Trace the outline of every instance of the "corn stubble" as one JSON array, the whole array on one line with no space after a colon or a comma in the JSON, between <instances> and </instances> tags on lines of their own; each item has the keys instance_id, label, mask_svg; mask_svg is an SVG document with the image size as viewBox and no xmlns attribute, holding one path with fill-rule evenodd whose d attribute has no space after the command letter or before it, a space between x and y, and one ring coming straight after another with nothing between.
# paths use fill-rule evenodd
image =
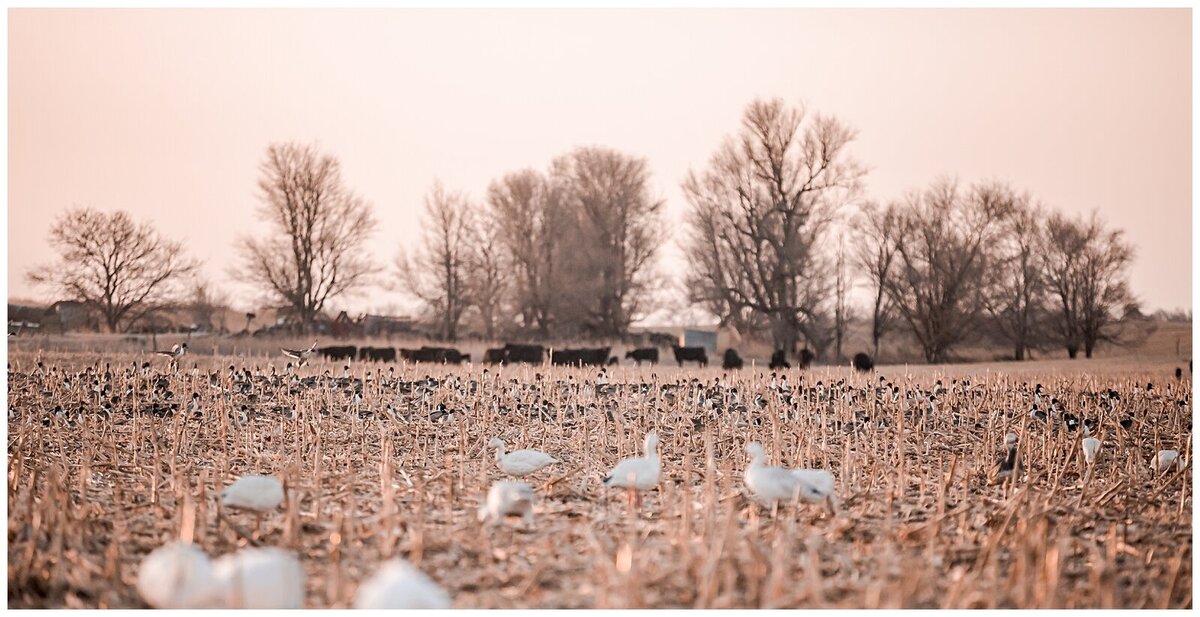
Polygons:
<instances>
[{"instance_id":1,"label":"corn stubble","mask_svg":"<svg viewBox=\"0 0 1200 617\"><path fill-rule=\"evenodd\" d=\"M390 556L405 556L450 591L456 607L616 608L629 607L943 607L1191 607L1192 534L1190 380L1174 386L1185 406L1161 396L1122 397L1136 421L1127 429L1094 410L1078 409L1101 418L1104 446L1086 484L1078 433L1030 420L1021 380L996 374L973 377L971 395L950 389L933 415L904 413L904 401L801 400L789 419L784 403L772 399L762 411L749 402L770 380L750 369L727 374L747 409L703 410L681 389L672 402L656 394L658 385L696 377L710 384L720 370L609 369L612 384L653 384L647 393L630 387L600 396L555 385L571 374L577 384L594 378L595 370L505 366L498 382L469 367L402 367L396 375L405 380L458 375L462 386L441 385L427 398L405 395L373 378L357 406L340 390L264 391L244 425L238 415L241 399L210 391L206 369L265 366L276 359L198 358L202 372L168 377L177 401L202 392L203 415L146 413L155 394L142 386L104 418L84 387L49 383L47 392L9 374L8 577L9 607L142 607L134 587L139 560L165 541L187 536L214 557L252 543L294 549L305 567L308 607L349 607L357 585ZM538 491L535 529L481 526L474 516L492 481L503 478L486 443L494 437L549 453L565 461L525 479ZM829 468L837 479L838 513L788 503L775 516L749 499L742 481L747 441L761 441L775 465ZM598 479L623 457L639 455L642 436L653 428L661 437L662 479L638 512L628 512L621 491L603 488ZM286 486L285 502L254 535L252 516L220 508L220 490L238 476L274 473ZM1129 393L1149 380L1162 392L1167 380L1142 374L1103 378L1047 373L1036 378L1068 402L1081 392L1110 388ZM872 393L879 380L834 368L792 373L793 386L841 380ZM1020 470L1002 483L993 479L1008 431L1020 435ZM1148 459L1161 448L1179 448L1188 468L1152 475ZM46 354L44 364L76 371L99 359L92 354ZM887 375L906 392L938 376ZM541 373L542 392L513 399L512 378L529 387ZM15 373L31 374L35 356L22 353L10 358ZM340 373L342 366L317 362L303 374ZM136 357L118 354L108 359L122 370ZM551 408L549 419L524 405L544 402ZM439 402L452 414L431 421ZM357 378L379 366L355 364ZM395 417L384 411L390 402L403 412Z\"/></svg>"}]
</instances>

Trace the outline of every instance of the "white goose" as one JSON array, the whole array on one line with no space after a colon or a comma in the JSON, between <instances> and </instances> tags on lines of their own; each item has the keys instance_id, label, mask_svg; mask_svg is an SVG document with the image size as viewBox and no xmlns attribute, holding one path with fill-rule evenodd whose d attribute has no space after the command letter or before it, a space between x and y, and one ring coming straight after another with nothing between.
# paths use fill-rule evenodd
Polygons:
<instances>
[{"instance_id":1,"label":"white goose","mask_svg":"<svg viewBox=\"0 0 1200 617\"><path fill-rule=\"evenodd\" d=\"M494 525L499 525L509 515L520 515L527 527L533 527L533 504L535 497L533 489L525 482L501 481L493 484L488 493L485 504L478 510L478 519L482 522L490 521Z\"/></svg>"},{"instance_id":2,"label":"white goose","mask_svg":"<svg viewBox=\"0 0 1200 617\"><path fill-rule=\"evenodd\" d=\"M301 609L304 602L304 575L302 567L294 555L281 549L272 547L242 549L236 553L220 557L212 564L215 581L210 608L285 609Z\"/></svg>"},{"instance_id":3,"label":"white goose","mask_svg":"<svg viewBox=\"0 0 1200 617\"><path fill-rule=\"evenodd\" d=\"M388 562L357 589L354 607L358 609L447 609L452 608L450 595L428 576L405 560L397 558Z\"/></svg>"},{"instance_id":4,"label":"white goose","mask_svg":"<svg viewBox=\"0 0 1200 617\"><path fill-rule=\"evenodd\" d=\"M1093 465L1101 446L1100 440L1090 435L1090 431L1086 425L1084 427L1084 437L1081 442L1081 447L1086 464L1089 466Z\"/></svg>"},{"instance_id":5,"label":"white goose","mask_svg":"<svg viewBox=\"0 0 1200 617\"><path fill-rule=\"evenodd\" d=\"M173 542L157 548L142 560L138 568L136 587L143 600L154 608L165 609L187 609L206 608L215 583L213 568L208 556L192 544L184 542Z\"/></svg>"},{"instance_id":6,"label":"white goose","mask_svg":"<svg viewBox=\"0 0 1200 617\"><path fill-rule=\"evenodd\" d=\"M744 474L745 483L753 496L760 504L775 509L780 501L786 501L798 497L809 503L825 503L830 513L834 512L834 478L827 470L803 469L789 469L782 467L766 465L766 454L761 444L757 442L750 442L746 448L751 460Z\"/></svg>"},{"instance_id":7,"label":"white goose","mask_svg":"<svg viewBox=\"0 0 1200 617\"><path fill-rule=\"evenodd\" d=\"M222 505L226 507L252 511L256 518L256 530L261 524L261 520L264 514L279 507L284 498L281 482L273 476L252 475L240 478L222 491Z\"/></svg>"},{"instance_id":8,"label":"white goose","mask_svg":"<svg viewBox=\"0 0 1200 617\"><path fill-rule=\"evenodd\" d=\"M1157 474L1165 471L1174 466L1181 470L1184 466L1183 462L1177 450L1160 450L1151 462L1151 471Z\"/></svg>"},{"instance_id":9,"label":"white goose","mask_svg":"<svg viewBox=\"0 0 1200 617\"><path fill-rule=\"evenodd\" d=\"M644 437L644 456L627 458L618 463L602 481L607 487L622 487L627 489L631 506L635 499L640 506L640 491L651 490L657 486L661 470L661 463L656 450L658 439L655 431L651 431Z\"/></svg>"},{"instance_id":10,"label":"white goose","mask_svg":"<svg viewBox=\"0 0 1200 617\"><path fill-rule=\"evenodd\" d=\"M524 449L505 454L506 443L498 438L494 438L488 443L488 447L496 449L496 459L497 465L501 470L510 475L519 477L534 473L549 465L561 462L560 460L540 451L531 449Z\"/></svg>"}]
</instances>

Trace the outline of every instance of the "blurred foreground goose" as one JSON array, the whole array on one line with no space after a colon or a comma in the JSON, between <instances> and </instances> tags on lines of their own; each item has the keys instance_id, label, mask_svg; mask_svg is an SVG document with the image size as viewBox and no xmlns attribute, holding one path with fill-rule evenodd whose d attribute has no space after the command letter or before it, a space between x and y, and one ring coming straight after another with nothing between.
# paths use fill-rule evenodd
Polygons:
<instances>
[{"instance_id":1,"label":"blurred foreground goose","mask_svg":"<svg viewBox=\"0 0 1200 617\"><path fill-rule=\"evenodd\" d=\"M656 450L658 439L655 431L651 431L644 437L644 456L625 459L618 463L603 480L605 486L626 488L631 508L635 503L640 506L640 491L651 490L657 486L661 469L660 460Z\"/></svg>"},{"instance_id":2,"label":"blurred foreground goose","mask_svg":"<svg viewBox=\"0 0 1200 617\"><path fill-rule=\"evenodd\" d=\"M144 558L138 568L136 587L143 600L152 607L162 609L191 609L208 607L215 580L212 565L207 555L193 544L177 541L159 547Z\"/></svg>"},{"instance_id":3,"label":"blurred foreground goose","mask_svg":"<svg viewBox=\"0 0 1200 617\"><path fill-rule=\"evenodd\" d=\"M213 564L214 586L211 608L292 609L302 608L304 601L304 574L301 565L293 554L275 547L247 548L219 558Z\"/></svg>"},{"instance_id":4,"label":"blurred foreground goose","mask_svg":"<svg viewBox=\"0 0 1200 617\"><path fill-rule=\"evenodd\" d=\"M498 438L493 438L489 443L489 448L496 449L496 459L497 465L501 470L510 475L519 477L534 473L549 465L561 462L560 460L537 450L529 449L519 450L505 454L506 443Z\"/></svg>"},{"instance_id":5,"label":"blurred foreground goose","mask_svg":"<svg viewBox=\"0 0 1200 617\"><path fill-rule=\"evenodd\" d=\"M1175 450L1160 450L1151 462L1151 471L1157 474L1165 471L1174 466L1180 470L1184 467L1183 461L1179 456L1179 452Z\"/></svg>"},{"instance_id":6,"label":"blurred foreground goose","mask_svg":"<svg viewBox=\"0 0 1200 617\"><path fill-rule=\"evenodd\" d=\"M451 598L446 591L428 576L405 560L397 558L390 561L382 567L369 579L360 585L356 593L354 608L359 609L451 609Z\"/></svg>"},{"instance_id":7,"label":"blurred foreground goose","mask_svg":"<svg viewBox=\"0 0 1200 617\"><path fill-rule=\"evenodd\" d=\"M499 525L508 515L520 515L527 527L533 527L533 503L535 496L533 489L525 482L501 481L493 484L488 493L486 501L480 508L478 512L478 519L482 522L490 521L492 525Z\"/></svg>"},{"instance_id":8,"label":"blurred foreground goose","mask_svg":"<svg viewBox=\"0 0 1200 617\"><path fill-rule=\"evenodd\" d=\"M835 513L834 498L834 480L832 474L826 470L806 469L792 469L766 465L766 454L761 444L757 442L751 442L746 447L751 460L744 474L745 483L756 500L762 505L776 509L779 502L799 498L810 503L824 503L830 513Z\"/></svg>"},{"instance_id":9,"label":"blurred foreground goose","mask_svg":"<svg viewBox=\"0 0 1200 617\"><path fill-rule=\"evenodd\" d=\"M242 477L224 489L222 493L222 505L230 508L253 511L256 518L256 531L261 524L261 520L264 514L279 507L284 498L281 482L273 476L252 475Z\"/></svg>"},{"instance_id":10,"label":"blurred foreground goose","mask_svg":"<svg viewBox=\"0 0 1200 617\"><path fill-rule=\"evenodd\" d=\"M307 363L307 359L316 349L317 342L314 340L313 344L308 349L300 350L294 350L283 348L281 350L284 355L288 357L299 361L300 365L303 365Z\"/></svg>"}]
</instances>

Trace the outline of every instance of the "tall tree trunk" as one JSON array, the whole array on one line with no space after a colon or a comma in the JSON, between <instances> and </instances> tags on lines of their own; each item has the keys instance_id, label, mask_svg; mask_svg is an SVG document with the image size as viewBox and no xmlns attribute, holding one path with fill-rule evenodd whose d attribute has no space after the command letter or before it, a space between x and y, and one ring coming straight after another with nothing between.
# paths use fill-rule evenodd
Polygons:
<instances>
[{"instance_id":1,"label":"tall tree trunk","mask_svg":"<svg viewBox=\"0 0 1200 617\"><path fill-rule=\"evenodd\" d=\"M772 338L774 346L776 350L784 350L789 357L794 356L797 337L796 329L792 320L783 315L776 313L771 317Z\"/></svg>"}]
</instances>

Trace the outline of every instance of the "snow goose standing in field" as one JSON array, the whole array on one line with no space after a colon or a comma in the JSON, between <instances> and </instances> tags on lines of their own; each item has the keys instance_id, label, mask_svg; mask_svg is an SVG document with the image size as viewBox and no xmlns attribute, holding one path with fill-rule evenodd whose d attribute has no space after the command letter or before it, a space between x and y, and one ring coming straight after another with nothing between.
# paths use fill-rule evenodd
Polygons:
<instances>
[{"instance_id":1,"label":"snow goose standing in field","mask_svg":"<svg viewBox=\"0 0 1200 617\"><path fill-rule=\"evenodd\" d=\"M519 450L505 454L506 443L498 438L493 438L487 446L496 450L496 458L497 466L507 474L518 477L534 473L549 465L562 462L554 457L537 450L529 449Z\"/></svg>"},{"instance_id":2,"label":"snow goose standing in field","mask_svg":"<svg viewBox=\"0 0 1200 617\"><path fill-rule=\"evenodd\" d=\"M256 519L256 532L261 524L261 520L264 514L275 509L282 503L284 496L282 486L279 480L272 476L253 475L241 477L222 491L222 506L254 512Z\"/></svg>"},{"instance_id":3,"label":"snow goose standing in field","mask_svg":"<svg viewBox=\"0 0 1200 617\"><path fill-rule=\"evenodd\" d=\"M1100 448L1101 444L1100 440L1090 435L1090 431L1085 425L1084 430L1084 437L1081 442L1081 446L1084 458L1086 463L1089 467L1094 464Z\"/></svg>"},{"instance_id":4,"label":"snow goose standing in field","mask_svg":"<svg viewBox=\"0 0 1200 617\"><path fill-rule=\"evenodd\" d=\"M208 556L191 543L176 541L159 547L144 558L138 568L136 587L143 600L154 608L165 609L184 609L207 608L215 580L213 568Z\"/></svg>"},{"instance_id":5,"label":"snow goose standing in field","mask_svg":"<svg viewBox=\"0 0 1200 617\"><path fill-rule=\"evenodd\" d=\"M369 579L360 585L356 593L354 608L359 609L447 609L452 608L450 596L444 589L428 576L404 559L397 558L390 561L382 567Z\"/></svg>"},{"instance_id":6,"label":"snow goose standing in field","mask_svg":"<svg viewBox=\"0 0 1200 617\"><path fill-rule=\"evenodd\" d=\"M296 350L281 348L282 353L288 357L297 360L300 367L307 364L307 359L316 349L317 342L314 340L313 344L308 349L300 350Z\"/></svg>"},{"instance_id":7,"label":"snow goose standing in field","mask_svg":"<svg viewBox=\"0 0 1200 617\"><path fill-rule=\"evenodd\" d=\"M527 483L510 481L501 481L493 484L490 489L485 502L478 512L478 519L482 522L490 521L492 525L499 525L508 515L517 515L521 516L526 527L533 528L533 502L535 498L533 489Z\"/></svg>"},{"instance_id":8,"label":"snow goose standing in field","mask_svg":"<svg viewBox=\"0 0 1200 617\"><path fill-rule=\"evenodd\" d=\"M792 469L766 465L766 454L761 444L757 442L749 442L746 449L751 459L744 475L745 483L754 497L760 504L772 508L773 514L777 513L778 502L798 498L814 504L824 502L830 513L834 513L834 481L832 475L827 470L804 469Z\"/></svg>"},{"instance_id":9,"label":"snow goose standing in field","mask_svg":"<svg viewBox=\"0 0 1200 617\"><path fill-rule=\"evenodd\" d=\"M304 605L304 574L301 565L293 554L275 547L260 548L247 548L219 558L213 564L215 583L211 601L215 608L284 609L297 609Z\"/></svg>"},{"instance_id":10,"label":"snow goose standing in field","mask_svg":"<svg viewBox=\"0 0 1200 617\"><path fill-rule=\"evenodd\" d=\"M1174 466L1181 470L1184 466L1183 461L1179 456L1179 452L1175 450L1160 450L1151 462L1151 471L1158 474L1163 472Z\"/></svg>"},{"instance_id":11,"label":"snow goose standing in field","mask_svg":"<svg viewBox=\"0 0 1200 617\"><path fill-rule=\"evenodd\" d=\"M660 476L661 466L659 457L656 450L658 439L655 431L651 431L644 437L644 456L627 458L618 463L603 480L604 486L627 488L631 508L635 502L640 506L640 491L650 490L656 487Z\"/></svg>"}]
</instances>

